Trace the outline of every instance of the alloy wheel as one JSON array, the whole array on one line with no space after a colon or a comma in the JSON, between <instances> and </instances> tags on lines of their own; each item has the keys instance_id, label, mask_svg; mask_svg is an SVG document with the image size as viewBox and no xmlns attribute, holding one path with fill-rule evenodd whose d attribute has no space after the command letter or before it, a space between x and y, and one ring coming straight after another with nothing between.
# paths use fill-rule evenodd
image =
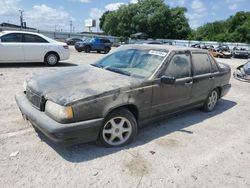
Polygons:
<instances>
[{"instance_id":1,"label":"alloy wheel","mask_svg":"<svg viewBox=\"0 0 250 188\"><path fill-rule=\"evenodd\" d=\"M132 134L132 126L130 122L127 118L123 117L115 117L106 122L102 131L102 135L105 142L110 145L112 146L116 146L124 144L129 139L131 134Z\"/></svg>"}]
</instances>

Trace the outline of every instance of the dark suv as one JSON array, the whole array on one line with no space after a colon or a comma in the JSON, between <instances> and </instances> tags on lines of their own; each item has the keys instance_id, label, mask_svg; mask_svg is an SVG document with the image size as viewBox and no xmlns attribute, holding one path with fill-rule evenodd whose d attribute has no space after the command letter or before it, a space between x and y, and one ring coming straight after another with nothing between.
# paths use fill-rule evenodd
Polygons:
<instances>
[{"instance_id":1,"label":"dark suv","mask_svg":"<svg viewBox=\"0 0 250 188\"><path fill-rule=\"evenodd\" d=\"M88 53L92 51L97 51L99 54L102 50L104 53L108 53L111 49L111 45L112 45L109 39L103 38L98 38L94 37L96 38L89 38L83 41L77 42L76 41L75 48L78 52L86 51L84 52Z\"/></svg>"}]
</instances>

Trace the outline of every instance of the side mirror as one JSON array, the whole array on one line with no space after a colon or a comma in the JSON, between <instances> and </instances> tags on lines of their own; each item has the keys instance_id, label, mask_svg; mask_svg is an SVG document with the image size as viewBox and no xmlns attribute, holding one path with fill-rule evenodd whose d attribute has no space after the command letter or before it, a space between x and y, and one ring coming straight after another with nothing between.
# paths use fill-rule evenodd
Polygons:
<instances>
[{"instance_id":1,"label":"side mirror","mask_svg":"<svg viewBox=\"0 0 250 188\"><path fill-rule=\"evenodd\" d=\"M175 84L176 79L174 77L170 76L162 76L160 79L161 83L171 85Z\"/></svg>"}]
</instances>

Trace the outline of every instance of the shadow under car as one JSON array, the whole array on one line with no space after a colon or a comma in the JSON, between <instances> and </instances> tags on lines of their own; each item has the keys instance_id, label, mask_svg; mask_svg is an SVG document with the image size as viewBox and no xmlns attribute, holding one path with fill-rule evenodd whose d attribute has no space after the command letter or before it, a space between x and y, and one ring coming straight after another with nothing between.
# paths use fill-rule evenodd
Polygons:
<instances>
[{"instance_id":1,"label":"shadow under car","mask_svg":"<svg viewBox=\"0 0 250 188\"><path fill-rule=\"evenodd\" d=\"M96 143L80 144L72 146L67 146L65 147L61 145L56 144L47 139L43 134L38 131L38 135L41 139L41 140L45 142L55 150L61 157L70 162L77 163L91 160L117 152L126 149L132 148L143 145L161 137L165 136L173 132L178 131L187 134L193 134L193 132L185 129L186 128L201 122L208 118L216 116L234 107L238 103L228 100L224 99L220 99L217 106L215 107L214 111L208 113L202 111L198 109L189 110L159 121L155 122L156 123L151 123L139 129L139 133L135 140L130 144L126 146L122 147L114 148L108 148L101 146L94 144Z\"/></svg>"}]
</instances>

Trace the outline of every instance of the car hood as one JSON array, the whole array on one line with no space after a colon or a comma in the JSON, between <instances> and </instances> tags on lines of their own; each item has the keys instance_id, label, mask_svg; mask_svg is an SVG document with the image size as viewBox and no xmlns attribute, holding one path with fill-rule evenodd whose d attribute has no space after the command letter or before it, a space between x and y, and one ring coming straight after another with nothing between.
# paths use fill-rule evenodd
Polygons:
<instances>
[{"instance_id":1,"label":"car hood","mask_svg":"<svg viewBox=\"0 0 250 188\"><path fill-rule=\"evenodd\" d=\"M144 79L132 77L113 72L103 69L88 65L83 66L79 66L75 68L67 68L67 70L52 72L45 75L37 76L27 79L27 89L31 90L34 93L54 102L58 104L65 105L71 104L79 100L89 100L93 99L107 95L112 94L119 92L121 88L128 87L132 88L132 86L142 83Z\"/></svg>"},{"instance_id":2,"label":"car hood","mask_svg":"<svg viewBox=\"0 0 250 188\"><path fill-rule=\"evenodd\" d=\"M240 81L245 81L250 82L250 62L247 63L238 67L237 68L234 73L234 77L237 79L242 80Z\"/></svg>"}]
</instances>

